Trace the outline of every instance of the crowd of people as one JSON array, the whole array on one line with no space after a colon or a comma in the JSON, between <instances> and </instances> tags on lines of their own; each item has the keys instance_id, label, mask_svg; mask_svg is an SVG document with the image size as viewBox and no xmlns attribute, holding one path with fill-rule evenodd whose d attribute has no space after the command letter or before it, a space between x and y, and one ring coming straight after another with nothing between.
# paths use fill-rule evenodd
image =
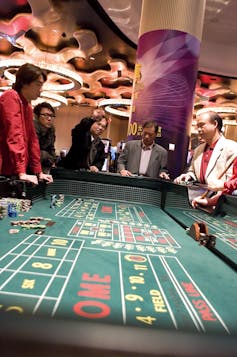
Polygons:
<instances>
[{"instance_id":1,"label":"crowd of people","mask_svg":"<svg viewBox=\"0 0 237 357\"><path fill-rule=\"evenodd\" d=\"M71 146L66 156L58 162L55 147L55 140L56 136L54 124L55 110L49 103L43 102L32 108L31 101L38 98L43 85L47 78L46 72L32 64L26 63L20 67L16 74L16 80L12 88L6 91L0 98L0 174L7 177L15 177L32 184L36 185L42 180L48 183L54 182L50 171L58 164L66 169L78 170L83 169L96 173L102 170L105 159L105 147L101 137L108 125L109 121L102 109L95 109L90 117L83 118L71 131ZM216 112L210 111L201 114L196 118L198 135L200 143L194 150L190 164L186 171L174 179L174 183L179 184L188 183L194 181L200 183L201 192L195 191L195 196L190 199L194 209L200 205L215 207L220 196L224 194L237 194L237 142L226 139L222 133L222 119ZM158 127L156 120L147 120L143 125L141 140L130 140L125 143L118 158L117 171L121 176L140 176L160 179L171 180L167 169L168 151L156 142Z\"/></svg>"}]
</instances>

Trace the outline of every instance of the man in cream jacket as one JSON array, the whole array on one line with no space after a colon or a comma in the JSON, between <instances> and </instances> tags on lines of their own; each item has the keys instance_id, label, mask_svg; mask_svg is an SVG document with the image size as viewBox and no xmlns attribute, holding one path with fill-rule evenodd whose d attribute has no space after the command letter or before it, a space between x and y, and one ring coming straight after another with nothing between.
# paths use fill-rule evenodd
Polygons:
<instances>
[{"instance_id":1,"label":"man in cream jacket","mask_svg":"<svg viewBox=\"0 0 237 357\"><path fill-rule=\"evenodd\" d=\"M216 112L208 111L210 112L205 112L197 116L197 124L198 134L202 142L194 151L193 157L189 168L187 172L180 175L173 181L176 183L180 183L195 180L203 184L209 184L214 180L218 179L223 180L223 182L227 181L232 175L233 169L232 164L237 154L237 142L225 138L222 134L222 119Z\"/></svg>"}]
</instances>

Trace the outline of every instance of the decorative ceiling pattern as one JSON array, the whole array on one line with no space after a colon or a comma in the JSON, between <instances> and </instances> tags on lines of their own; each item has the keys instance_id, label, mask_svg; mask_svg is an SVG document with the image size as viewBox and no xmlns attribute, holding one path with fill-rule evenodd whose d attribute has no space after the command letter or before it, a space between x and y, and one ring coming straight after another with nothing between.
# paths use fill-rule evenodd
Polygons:
<instances>
[{"instance_id":1,"label":"decorative ceiling pattern","mask_svg":"<svg viewBox=\"0 0 237 357\"><path fill-rule=\"evenodd\" d=\"M96 0L90 1L83 0L75 1L57 0L53 1L45 0L12 0L0 5L0 69L1 73L0 90L4 90L12 85L17 68L23 63L31 62L47 70L48 74L48 79L44 86L41 100L47 99L54 106L62 104L97 106L101 100L118 98L125 99L130 99L132 94L133 74L136 52L136 46L129 40L115 27L111 28L110 20Z\"/></svg>"},{"instance_id":2,"label":"decorative ceiling pattern","mask_svg":"<svg viewBox=\"0 0 237 357\"><path fill-rule=\"evenodd\" d=\"M28 62L34 63L47 70L48 74L48 79L44 86L41 98L35 102L46 100L55 106L64 105L83 105L98 106L111 104L115 116L121 108L122 116L129 116L129 105L132 93L133 83L133 74L136 58L136 48L138 36L142 0L9 0L0 2L0 93L12 85L16 71L21 64ZM210 46L211 42L225 41L228 36L228 45L233 37L233 30L236 26L233 15L237 9L237 0L207 0L201 52L200 57L200 69L218 68L216 61L222 56L223 52L218 52L218 56L209 51L208 55L210 59L208 63L205 48L206 43ZM196 87L194 111L204 109L209 106L232 107L236 112L237 102L237 79L216 76L210 70L209 74L199 73ZM229 67L215 73L220 74L227 72ZM215 34L215 28L218 28L218 38ZM229 20L227 26L226 16Z\"/></svg>"}]
</instances>

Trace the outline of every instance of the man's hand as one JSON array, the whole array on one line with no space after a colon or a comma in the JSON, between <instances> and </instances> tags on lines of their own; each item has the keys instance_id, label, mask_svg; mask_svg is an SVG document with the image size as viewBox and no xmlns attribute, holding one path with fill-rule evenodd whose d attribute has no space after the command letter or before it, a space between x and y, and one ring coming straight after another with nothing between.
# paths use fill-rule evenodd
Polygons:
<instances>
[{"instance_id":1,"label":"man's hand","mask_svg":"<svg viewBox=\"0 0 237 357\"><path fill-rule=\"evenodd\" d=\"M42 171L39 175L39 180L42 181L46 181L47 184L50 183L54 182L53 181L52 175L46 174L45 175Z\"/></svg>"},{"instance_id":2,"label":"man's hand","mask_svg":"<svg viewBox=\"0 0 237 357\"><path fill-rule=\"evenodd\" d=\"M169 174L168 174L165 172L161 172L159 175L159 177L166 180L170 180Z\"/></svg>"},{"instance_id":3,"label":"man's hand","mask_svg":"<svg viewBox=\"0 0 237 357\"><path fill-rule=\"evenodd\" d=\"M221 191L218 192L218 193L213 196L209 198L207 197L199 196L195 197L195 198L192 202L192 206L193 208L197 208L199 205L204 206L213 207L213 209L216 205L221 195Z\"/></svg>"},{"instance_id":4,"label":"man's hand","mask_svg":"<svg viewBox=\"0 0 237 357\"><path fill-rule=\"evenodd\" d=\"M38 183L38 179L36 175L29 175L25 173L20 173L19 175L19 179L26 182L31 183L34 185L37 185Z\"/></svg>"},{"instance_id":5,"label":"man's hand","mask_svg":"<svg viewBox=\"0 0 237 357\"><path fill-rule=\"evenodd\" d=\"M188 174L182 174L176 178L174 179L174 183L175 183L179 184L183 182L187 183L187 182L192 180L192 179L191 175L187 173Z\"/></svg>"},{"instance_id":6,"label":"man's hand","mask_svg":"<svg viewBox=\"0 0 237 357\"><path fill-rule=\"evenodd\" d=\"M193 208L197 208L198 206L199 205L204 206L208 206L208 198L204 197L206 198L202 198L202 196L197 196L191 203Z\"/></svg>"},{"instance_id":7,"label":"man's hand","mask_svg":"<svg viewBox=\"0 0 237 357\"><path fill-rule=\"evenodd\" d=\"M90 172L99 172L99 170L97 166L90 166L89 168Z\"/></svg>"},{"instance_id":8,"label":"man's hand","mask_svg":"<svg viewBox=\"0 0 237 357\"><path fill-rule=\"evenodd\" d=\"M98 173L99 171L99 169L95 166L90 166L89 168L90 172Z\"/></svg>"},{"instance_id":9,"label":"man's hand","mask_svg":"<svg viewBox=\"0 0 237 357\"><path fill-rule=\"evenodd\" d=\"M132 173L130 171L123 169L125 170L121 170L120 172L121 176L132 176Z\"/></svg>"}]
</instances>

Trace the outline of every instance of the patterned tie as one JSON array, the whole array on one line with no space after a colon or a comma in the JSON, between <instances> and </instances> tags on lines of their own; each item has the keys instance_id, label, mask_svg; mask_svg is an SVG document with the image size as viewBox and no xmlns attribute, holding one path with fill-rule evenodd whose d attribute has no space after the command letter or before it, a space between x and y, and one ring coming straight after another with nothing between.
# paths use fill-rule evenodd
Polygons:
<instances>
[{"instance_id":1,"label":"patterned tie","mask_svg":"<svg viewBox=\"0 0 237 357\"><path fill-rule=\"evenodd\" d=\"M146 151L151 150L152 150L152 146L148 146L142 145L142 150Z\"/></svg>"}]
</instances>

